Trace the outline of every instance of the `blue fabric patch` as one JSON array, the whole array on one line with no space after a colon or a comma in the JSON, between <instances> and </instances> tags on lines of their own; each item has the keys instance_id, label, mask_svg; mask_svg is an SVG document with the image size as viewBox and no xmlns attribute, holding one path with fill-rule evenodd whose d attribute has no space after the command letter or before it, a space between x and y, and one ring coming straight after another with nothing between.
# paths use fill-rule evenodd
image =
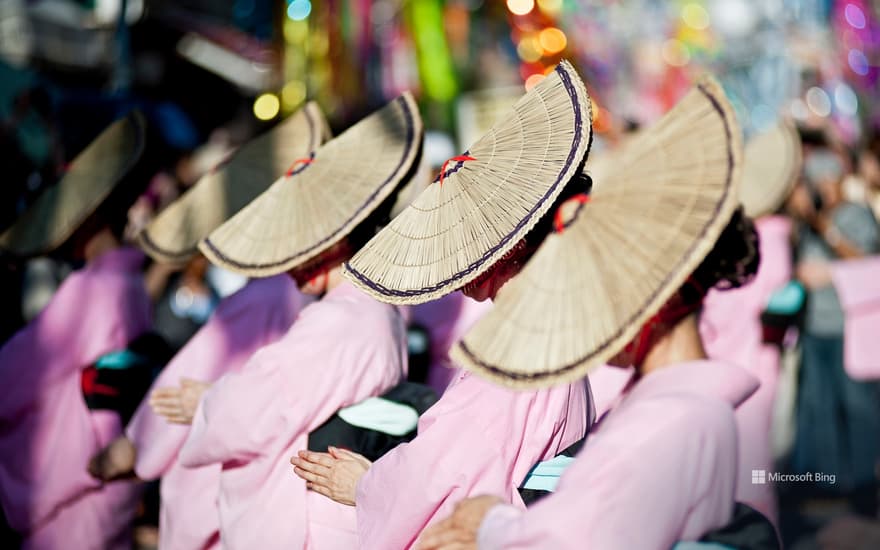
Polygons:
<instances>
[{"instance_id":1,"label":"blue fabric patch","mask_svg":"<svg viewBox=\"0 0 880 550\"><path fill-rule=\"evenodd\" d=\"M564 455L559 455L550 460L541 462L534 466L527 476L522 486L526 489L550 491L555 491L559 479L565 470L575 459Z\"/></svg>"},{"instance_id":2,"label":"blue fabric patch","mask_svg":"<svg viewBox=\"0 0 880 550\"><path fill-rule=\"evenodd\" d=\"M803 307L806 294L804 287L798 281L791 281L781 288L776 290L771 296L768 304L766 310L770 313L787 315L796 313Z\"/></svg>"},{"instance_id":3,"label":"blue fabric patch","mask_svg":"<svg viewBox=\"0 0 880 550\"><path fill-rule=\"evenodd\" d=\"M95 363L96 369L104 369L121 370L144 364L145 360L143 357L127 349L121 351L108 353L100 357Z\"/></svg>"}]
</instances>

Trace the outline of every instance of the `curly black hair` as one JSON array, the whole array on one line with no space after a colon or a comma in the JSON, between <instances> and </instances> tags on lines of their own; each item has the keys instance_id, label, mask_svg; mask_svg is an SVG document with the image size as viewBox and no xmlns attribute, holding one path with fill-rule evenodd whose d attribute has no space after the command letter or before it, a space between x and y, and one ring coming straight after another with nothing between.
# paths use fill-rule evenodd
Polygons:
<instances>
[{"instance_id":1,"label":"curly black hair","mask_svg":"<svg viewBox=\"0 0 880 550\"><path fill-rule=\"evenodd\" d=\"M713 248L693 273L688 281L692 284L683 286L682 292L687 292L688 287L693 291L705 293L710 289L728 290L740 287L750 282L757 272L760 262L759 237L751 219L746 216L740 207L735 212L717 240Z\"/></svg>"}]
</instances>

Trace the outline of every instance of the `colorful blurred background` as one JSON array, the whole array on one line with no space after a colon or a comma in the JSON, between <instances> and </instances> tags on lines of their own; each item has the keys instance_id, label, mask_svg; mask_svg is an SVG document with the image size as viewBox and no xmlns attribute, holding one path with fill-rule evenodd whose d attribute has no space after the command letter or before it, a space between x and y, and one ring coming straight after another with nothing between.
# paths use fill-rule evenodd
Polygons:
<instances>
[{"instance_id":1,"label":"colorful blurred background","mask_svg":"<svg viewBox=\"0 0 880 550\"><path fill-rule=\"evenodd\" d=\"M138 106L159 130L163 153L148 192L129 213L132 233L238 146L312 99L319 101L336 133L406 89L418 98L428 129L428 158L435 167L469 146L504 110L564 58L573 62L591 91L597 147L613 145L623 133L653 121L672 106L702 72L715 73L732 99L747 137L783 118L796 122L802 133L819 132L835 150L850 152L848 173L855 172L860 150L880 151L875 135L880 134L880 0L114 0L0 0L0 230L10 224L45 187L54 183L72 158L115 118ZM41 258L4 288L38 289L0 294L0 343L41 309L68 268ZM782 498L784 536L790 542L803 530L803 516ZM218 294L226 295L243 282L225 279L211 282ZM182 277L200 281L208 267L194 263ZM204 317L180 329L179 342L185 342ZM876 511L877 494L872 485L863 508ZM880 182L870 191L880 195Z\"/></svg>"}]
</instances>

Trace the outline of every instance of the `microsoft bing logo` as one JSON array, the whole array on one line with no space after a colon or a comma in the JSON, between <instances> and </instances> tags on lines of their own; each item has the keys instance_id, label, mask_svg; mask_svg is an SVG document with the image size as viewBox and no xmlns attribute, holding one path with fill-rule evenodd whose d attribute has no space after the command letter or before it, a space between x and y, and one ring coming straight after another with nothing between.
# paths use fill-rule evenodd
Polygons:
<instances>
[{"instance_id":1,"label":"microsoft bing logo","mask_svg":"<svg viewBox=\"0 0 880 550\"><path fill-rule=\"evenodd\" d=\"M752 484L766 484L767 480L766 479L766 470L752 470Z\"/></svg>"}]
</instances>

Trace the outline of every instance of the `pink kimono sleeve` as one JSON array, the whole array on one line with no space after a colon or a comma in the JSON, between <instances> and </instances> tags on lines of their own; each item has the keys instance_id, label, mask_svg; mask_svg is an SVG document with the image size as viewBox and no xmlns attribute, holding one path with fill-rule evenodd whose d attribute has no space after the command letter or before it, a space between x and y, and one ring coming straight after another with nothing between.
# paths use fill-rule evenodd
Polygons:
<instances>
[{"instance_id":1,"label":"pink kimono sleeve","mask_svg":"<svg viewBox=\"0 0 880 550\"><path fill-rule=\"evenodd\" d=\"M247 461L261 456L261 451L280 434L287 434L292 439L317 427L339 409L380 393L398 383L405 371L404 358L390 355L384 341L378 342L369 325L365 326L355 312L342 311L337 307L326 308L316 303L308 316L303 314L281 340L258 351L240 372L225 375L204 396L199 406L189 435L180 455L182 464L189 467L236 461ZM399 339L403 341L401 319Z\"/></svg>"},{"instance_id":2,"label":"pink kimono sleeve","mask_svg":"<svg viewBox=\"0 0 880 550\"><path fill-rule=\"evenodd\" d=\"M183 377L212 383L225 373L238 370L259 348L276 340L290 327L300 308L300 296L292 282L265 279L252 281L240 291L221 302L210 319L168 364L150 389L178 385ZM155 414L145 399L129 423L125 433L138 449L135 470L139 478L147 480L160 478L170 467L189 433L189 426L173 424Z\"/></svg>"},{"instance_id":3,"label":"pink kimono sleeve","mask_svg":"<svg viewBox=\"0 0 880 550\"><path fill-rule=\"evenodd\" d=\"M608 418L609 423L590 435L583 450L561 480L557 491L524 512L517 512L509 507L495 506L487 515L478 533L479 549L484 550L522 550L526 549L567 550L626 548L645 550L668 550L679 540L695 540L707 531L727 523L732 512L736 462L736 429L732 410L725 404L699 398L659 398L642 404L624 417Z\"/></svg>"},{"instance_id":4,"label":"pink kimono sleeve","mask_svg":"<svg viewBox=\"0 0 880 550\"><path fill-rule=\"evenodd\" d=\"M8 418L32 403L45 388L76 373L109 351L122 347L149 325L149 312L135 299L139 296L135 289L128 291L126 278L98 276L107 286L96 292L95 274L84 272L71 274L59 288L46 308L6 343L0 350L0 387L4 388L4 397L0 402L0 418Z\"/></svg>"},{"instance_id":5,"label":"pink kimono sleeve","mask_svg":"<svg viewBox=\"0 0 880 550\"><path fill-rule=\"evenodd\" d=\"M844 365L848 374L853 378L859 380L875 380L880 378L880 255L864 259L836 262L832 264L832 277L834 285L845 314L844 341Z\"/></svg>"},{"instance_id":6,"label":"pink kimono sleeve","mask_svg":"<svg viewBox=\"0 0 880 550\"><path fill-rule=\"evenodd\" d=\"M102 411L90 411L83 400L80 379L82 369L105 353L121 349L132 339L149 328L149 300L137 277L94 272L86 269L68 277L43 312L0 349L0 383L5 395L0 402L0 422L6 425L0 444L0 495L10 526L25 532L44 521L63 504L99 486L86 470L89 459L109 437L117 435L120 428L116 415Z\"/></svg>"},{"instance_id":7,"label":"pink kimono sleeve","mask_svg":"<svg viewBox=\"0 0 880 550\"><path fill-rule=\"evenodd\" d=\"M467 497L485 493L497 494L509 503L523 507L517 488L535 463L555 455L581 438L586 430L590 412L586 400L586 388L582 383L539 391L514 391L502 388L468 373L448 388L439 402L422 416L417 437L410 443L401 445L374 463L358 484L356 498L358 536L361 549L409 548L426 526L449 515L457 502Z\"/></svg>"}]
</instances>

